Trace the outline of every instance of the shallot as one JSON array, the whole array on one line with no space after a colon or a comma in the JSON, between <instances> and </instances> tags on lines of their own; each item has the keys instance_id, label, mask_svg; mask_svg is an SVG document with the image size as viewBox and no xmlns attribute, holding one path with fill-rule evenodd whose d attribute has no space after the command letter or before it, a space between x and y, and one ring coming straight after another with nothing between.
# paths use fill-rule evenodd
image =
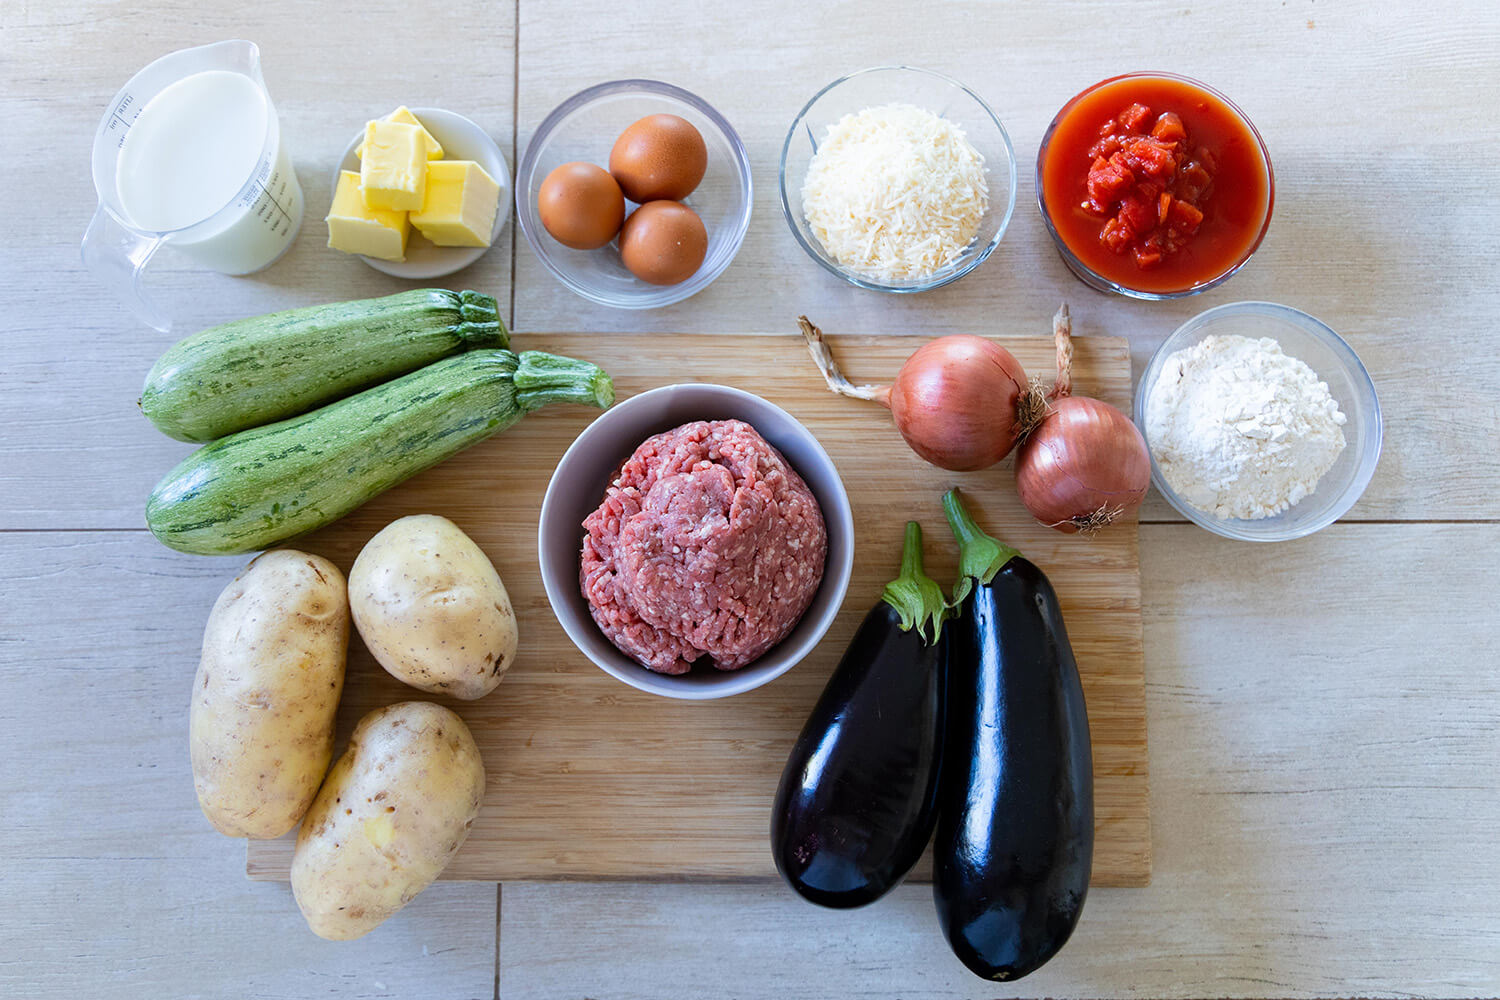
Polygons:
<instances>
[{"instance_id":1,"label":"shallot","mask_svg":"<svg viewBox=\"0 0 1500 1000\"><path fill-rule=\"evenodd\" d=\"M1071 322L1065 304L1054 319L1058 377L1049 394L1034 382L1028 392L1029 406L1044 410L1040 420L1024 439L1016 456L1016 485L1021 501L1038 520L1061 531L1091 533L1110 524L1142 502L1150 481L1150 458L1144 438L1130 419L1118 409L1097 399L1071 396Z\"/></svg>"},{"instance_id":2,"label":"shallot","mask_svg":"<svg viewBox=\"0 0 1500 1000\"><path fill-rule=\"evenodd\" d=\"M1028 381L1023 367L1011 353L989 339L963 334L944 336L925 344L909 357L890 386L852 385L836 365L819 329L803 315L798 323L818 366L834 393L877 402L890 409L899 432L916 453L935 466L952 471L971 471L986 468L1000 461L1014 448L1025 427L1021 407Z\"/></svg>"}]
</instances>

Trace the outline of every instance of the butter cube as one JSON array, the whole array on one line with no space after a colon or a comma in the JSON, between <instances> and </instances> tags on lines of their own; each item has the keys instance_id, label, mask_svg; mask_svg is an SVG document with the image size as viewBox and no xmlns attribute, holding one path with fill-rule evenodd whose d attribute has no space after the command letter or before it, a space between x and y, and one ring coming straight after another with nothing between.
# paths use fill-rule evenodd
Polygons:
<instances>
[{"instance_id":1,"label":"butter cube","mask_svg":"<svg viewBox=\"0 0 1500 1000\"><path fill-rule=\"evenodd\" d=\"M340 175L332 205L326 219L329 231L329 247L345 252L394 261L403 261L409 232L408 216L406 212L367 208L360 192L361 173L345 170Z\"/></svg>"},{"instance_id":2,"label":"butter cube","mask_svg":"<svg viewBox=\"0 0 1500 1000\"><path fill-rule=\"evenodd\" d=\"M423 135L427 143L427 150L426 155L429 160L443 159L444 151L441 145L433 135L407 107L403 105L387 116L383 120L413 125L422 129ZM366 144L362 141L355 151L357 157L362 158Z\"/></svg>"},{"instance_id":3,"label":"butter cube","mask_svg":"<svg viewBox=\"0 0 1500 1000\"><path fill-rule=\"evenodd\" d=\"M442 160L429 163L425 200L421 210L411 212L410 221L431 243L440 246L488 247L498 206L499 184L477 163L472 161Z\"/></svg>"},{"instance_id":4,"label":"butter cube","mask_svg":"<svg viewBox=\"0 0 1500 1000\"><path fill-rule=\"evenodd\" d=\"M365 206L371 209L418 210L423 207L428 166L422 126L384 120L374 120L367 123L364 155L361 162L360 186Z\"/></svg>"}]
</instances>

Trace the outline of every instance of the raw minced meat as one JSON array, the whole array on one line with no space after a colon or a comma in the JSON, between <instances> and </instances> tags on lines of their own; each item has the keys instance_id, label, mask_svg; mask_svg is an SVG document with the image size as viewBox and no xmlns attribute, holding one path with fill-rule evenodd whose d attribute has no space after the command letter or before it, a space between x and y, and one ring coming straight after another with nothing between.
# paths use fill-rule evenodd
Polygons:
<instances>
[{"instance_id":1,"label":"raw minced meat","mask_svg":"<svg viewBox=\"0 0 1500 1000\"><path fill-rule=\"evenodd\" d=\"M598 509L586 518L579 580L595 621L616 646L653 671L680 675L705 655L718 670L734 670L751 663L788 634L807 609L822 579L827 550L826 528L815 496L783 457L748 423L733 420L689 423L649 438L623 463Z\"/></svg>"}]
</instances>

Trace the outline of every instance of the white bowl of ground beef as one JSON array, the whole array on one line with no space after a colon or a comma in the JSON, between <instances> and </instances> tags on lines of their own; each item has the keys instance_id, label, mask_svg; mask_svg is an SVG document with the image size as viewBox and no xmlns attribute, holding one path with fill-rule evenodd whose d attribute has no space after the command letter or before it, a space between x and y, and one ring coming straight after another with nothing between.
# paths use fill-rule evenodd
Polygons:
<instances>
[{"instance_id":1,"label":"white bowl of ground beef","mask_svg":"<svg viewBox=\"0 0 1500 1000\"><path fill-rule=\"evenodd\" d=\"M575 646L600 668L639 690L682 699L713 699L751 690L785 673L817 645L839 612L853 567L853 525L848 499L834 464L810 432L786 411L751 393L717 384L684 384L658 388L623 401L596 419L574 442L557 466L543 501L539 531L539 557L543 583L554 612Z\"/></svg>"}]
</instances>

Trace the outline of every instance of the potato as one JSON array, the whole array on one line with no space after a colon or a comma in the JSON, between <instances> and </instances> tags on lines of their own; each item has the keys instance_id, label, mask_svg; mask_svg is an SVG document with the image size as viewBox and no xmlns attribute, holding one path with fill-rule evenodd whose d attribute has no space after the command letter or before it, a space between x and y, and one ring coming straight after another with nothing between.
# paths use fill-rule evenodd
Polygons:
<instances>
[{"instance_id":1,"label":"potato","mask_svg":"<svg viewBox=\"0 0 1500 1000\"><path fill-rule=\"evenodd\" d=\"M391 523L367 543L352 566L349 580L351 608L356 629L377 661L396 678L423 691L472 701L495 689L515 657L518 638L516 619L504 584L484 552L452 522L437 515L412 515Z\"/></svg>"},{"instance_id":2,"label":"potato","mask_svg":"<svg viewBox=\"0 0 1500 1000\"><path fill-rule=\"evenodd\" d=\"M335 718L344 678L350 618L345 580L340 570L325 558L285 548L261 554L221 593L208 618L190 705L189 738L192 769L200 808L219 831L234 837L277 838L294 828L313 800L332 756Z\"/></svg>"},{"instance_id":3,"label":"potato","mask_svg":"<svg viewBox=\"0 0 1500 1000\"><path fill-rule=\"evenodd\" d=\"M297 903L313 932L326 939L349 940L365 935L416 896L440 874L463 843L478 812L485 785L484 766L469 729L452 710L427 702L404 702L373 711L359 721L348 748L329 773L298 835L291 870L291 883Z\"/></svg>"}]
</instances>

